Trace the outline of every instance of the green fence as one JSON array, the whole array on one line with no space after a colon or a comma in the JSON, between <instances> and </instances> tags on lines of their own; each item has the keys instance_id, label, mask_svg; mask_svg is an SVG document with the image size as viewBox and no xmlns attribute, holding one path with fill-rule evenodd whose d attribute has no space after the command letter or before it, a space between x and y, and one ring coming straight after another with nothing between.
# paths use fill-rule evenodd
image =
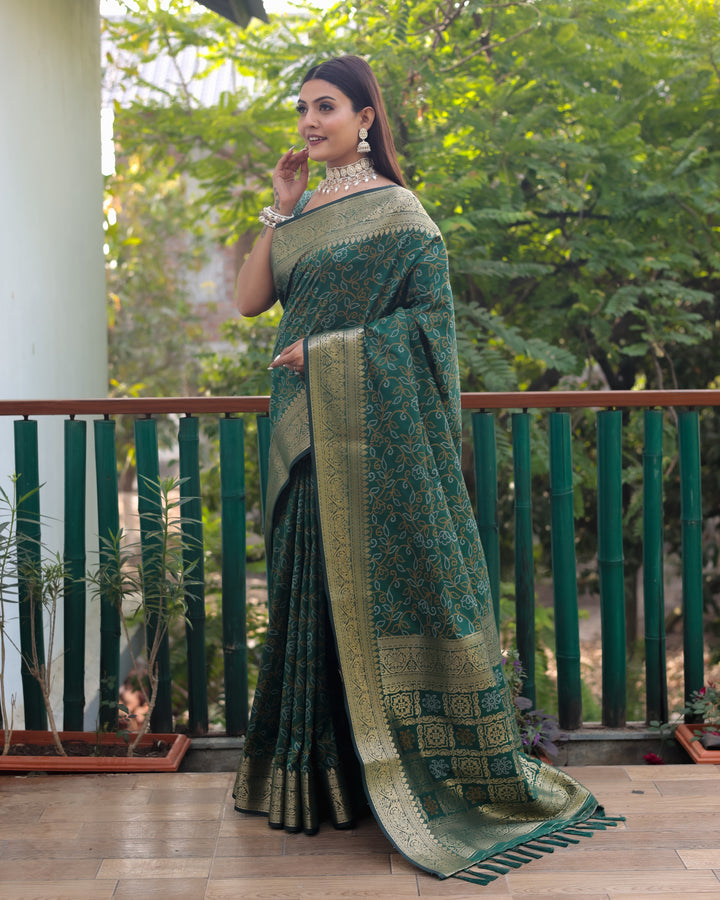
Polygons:
<instances>
[{"instance_id":1,"label":"green fence","mask_svg":"<svg viewBox=\"0 0 720 900\"><path fill-rule=\"evenodd\" d=\"M535 437L540 428L547 459L546 516L550 532L559 723L566 730L578 729L582 723L576 536L573 414L593 415L596 421L597 549L602 636L602 723L608 727L621 727L626 719L625 563L623 556L623 427L628 409L642 416L642 548L647 721L668 719L664 621L663 441L670 423L676 430L681 502L681 552L685 696L703 685L703 578L700 414L720 405L720 391L557 392L541 394L464 394L463 405L471 419L477 521L487 558L495 609L499 611L502 546L511 546L513 570L517 647L527 674L525 695L535 699L535 574L534 567L537 509L533 509L533 479L537 480ZM221 579L225 722L228 735L242 734L248 719L246 611L246 574L245 425L249 418L257 423L261 496L264 490L269 439L268 397L45 401L0 401L0 415L14 416L15 469L20 475L18 496L27 495L18 529L18 546L28 553L40 545L40 522L37 421L45 416L64 417L65 567L63 728L80 731L83 725L87 591L82 576L86 563L86 481L88 462L88 428L77 416L94 417L92 430L99 535L117 534L119 523L115 417L133 415L143 566L149 573L158 496L146 488L159 478L158 419L172 415L178 422L177 455L182 500L185 562L194 571L194 587L187 597L186 643L189 731L200 735L208 730L205 617L200 484L201 421L213 421L219 429L222 556ZM116 601L100 594L100 725L111 726L117 720L121 625ZM170 655L166 636L158 656L159 678L152 730L172 731ZM46 729L44 706L36 684L23 665L22 676L26 728ZM35 634L42 634L42 620L19 580L20 649L28 652L33 614ZM511 458L512 486L498 484L497 426L501 417ZM499 521L499 493L512 497L513 522ZM99 561L109 565L107 541L99 540Z\"/></svg>"}]
</instances>

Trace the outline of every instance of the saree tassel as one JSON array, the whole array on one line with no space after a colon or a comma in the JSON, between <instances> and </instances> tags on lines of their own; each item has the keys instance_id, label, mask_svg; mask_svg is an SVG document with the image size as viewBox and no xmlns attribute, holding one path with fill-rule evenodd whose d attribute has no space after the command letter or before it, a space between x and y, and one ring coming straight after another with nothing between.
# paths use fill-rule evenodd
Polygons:
<instances>
[{"instance_id":1,"label":"saree tassel","mask_svg":"<svg viewBox=\"0 0 720 900\"><path fill-rule=\"evenodd\" d=\"M525 845L521 847L513 848L513 853L520 856L526 857L525 861L528 862L535 859L539 859L543 858L543 852L539 853L535 851L531 850Z\"/></svg>"},{"instance_id":2,"label":"saree tassel","mask_svg":"<svg viewBox=\"0 0 720 900\"><path fill-rule=\"evenodd\" d=\"M509 866L514 869L518 869L528 861L526 860L519 860L506 853L498 853L493 858L496 862L505 866Z\"/></svg>"},{"instance_id":3,"label":"saree tassel","mask_svg":"<svg viewBox=\"0 0 720 900\"><path fill-rule=\"evenodd\" d=\"M467 871L463 871L450 876L473 884L485 886L497 879L497 875L484 874L477 872Z\"/></svg>"},{"instance_id":4,"label":"saree tassel","mask_svg":"<svg viewBox=\"0 0 720 900\"><path fill-rule=\"evenodd\" d=\"M500 865L488 861L484 861L476 865L475 869L479 871L484 870L495 873L498 875L505 875L510 874L510 869Z\"/></svg>"},{"instance_id":5,"label":"saree tassel","mask_svg":"<svg viewBox=\"0 0 720 900\"><path fill-rule=\"evenodd\" d=\"M553 836L567 842L567 844L578 844L581 842L577 838L572 836L572 831L568 829L563 829L562 831L556 832Z\"/></svg>"},{"instance_id":6,"label":"saree tassel","mask_svg":"<svg viewBox=\"0 0 720 900\"><path fill-rule=\"evenodd\" d=\"M558 833L554 833L552 837L546 836L534 839L538 843L552 845L564 848L568 847L571 842L561 837Z\"/></svg>"},{"instance_id":7,"label":"saree tassel","mask_svg":"<svg viewBox=\"0 0 720 900\"><path fill-rule=\"evenodd\" d=\"M523 849L514 847L512 851L507 851L502 854L503 859L511 859L519 863L525 864L532 859L537 859L541 858L541 855L537 854L526 853Z\"/></svg>"},{"instance_id":8,"label":"saree tassel","mask_svg":"<svg viewBox=\"0 0 720 900\"><path fill-rule=\"evenodd\" d=\"M610 827L617 827L617 823L625 821L625 817L610 817L603 814L601 815L596 815L592 817L584 823L587 827L600 830L604 830Z\"/></svg>"},{"instance_id":9,"label":"saree tassel","mask_svg":"<svg viewBox=\"0 0 720 900\"><path fill-rule=\"evenodd\" d=\"M485 885L496 879L500 875L510 874L512 869L520 869L524 865L536 859L541 859L543 854L527 850L524 845L522 848L514 848L510 851L505 851L498 854L465 870L455 873L452 877L473 883ZM550 848L543 848L543 853L552 852Z\"/></svg>"},{"instance_id":10,"label":"saree tassel","mask_svg":"<svg viewBox=\"0 0 720 900\"><path fill-rule=\"evenodd\" d=\"M554 847L551 847L537 843L532 843L524 845L524 846L543 853L554 853Z\"/></svg>"}]
</instances>

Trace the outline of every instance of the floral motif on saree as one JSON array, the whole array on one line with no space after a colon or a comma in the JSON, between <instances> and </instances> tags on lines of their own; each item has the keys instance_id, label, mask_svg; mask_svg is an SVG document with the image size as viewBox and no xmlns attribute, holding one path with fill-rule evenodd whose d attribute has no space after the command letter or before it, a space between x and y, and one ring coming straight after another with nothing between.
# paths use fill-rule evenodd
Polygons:
<instances>
[{"instance_id":1,"label":"floral motif on saree","mask_svg":"<svg viewBox=\"0 0 720 900\"><path fill-rule=\"evenodd\" d=\"M353 195L297 218L277 229L273 239L273 272L284 311L276 349L305 337L306 379L283 372L275 376L271 413L274 424L265 534L277 533L276 504L293 481L293 464L309 452L313 467L323 571L351 731L368 800L385 834L411 862L444 878L456 874L481 883L547 849L548 834L555 843L575 842L574 833L590 833L603 816L593 795L568 775L523 754L504 674L486 566L460 463L460 398L452 300L444 245L437 229L412 193L394 186Z\"/></svg>"}]
</instances>

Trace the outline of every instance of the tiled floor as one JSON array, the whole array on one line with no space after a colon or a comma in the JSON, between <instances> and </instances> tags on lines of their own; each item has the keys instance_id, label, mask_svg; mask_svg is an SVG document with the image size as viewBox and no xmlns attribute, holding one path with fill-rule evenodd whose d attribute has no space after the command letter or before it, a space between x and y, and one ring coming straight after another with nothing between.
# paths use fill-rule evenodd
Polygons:
<instances>
[{"instance_id":1,"label":"tiled floor","mask_svg":"<svg viewBox=\"0 0 720 900\"><path fill-rule=\"evenodd\" d=\"M337 832L327 827L313 838L269 830L264 819L241 816L232 809L232 773L136 775L0 776L0 900L104 900L110 898L193 900L350 900L402 900L409 897L490 900L517 898L605 900L720 898L720 769L710 766L679 765L650 767L589 767L568 770L594 791L609 812L626 815L626 822L502 877L487 887L476 887L452 878L444 882L416 870L395 853L371 819L352 832Z\"/></svg>"}]
</instances>

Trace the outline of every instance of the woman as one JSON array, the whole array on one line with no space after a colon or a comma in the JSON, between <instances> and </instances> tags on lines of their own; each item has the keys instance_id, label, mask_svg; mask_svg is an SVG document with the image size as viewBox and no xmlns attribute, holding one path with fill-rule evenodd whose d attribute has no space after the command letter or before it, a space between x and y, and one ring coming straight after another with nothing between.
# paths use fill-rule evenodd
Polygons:
<instances>
[{"instance_id":1,"label":"woman","mask_svg":"<svg viewBox=\"0 0 720 900\"><path fill-rule=\"evenodd\" d=\"M357 788L361 783L377 820L398 849L416 865L445 877L454 874L484 883L498 870L483 868L483 862L523 843L514 859L526 861L547 835L588 820L598 812L595 799L575 780L523 755L504 676L485 563L460 466L460 399L452 301L445 248L438 230L403 183L379 88L368 64L350 55L322 63L306 74L297 106L303 149L286 151L273 172L274 205L260 213L264 228L238 275L237 300L242 315L257 316L279 299L284 308L274 355L271 412L273 431L266 505L266 540L272 563L271 619L247 739L235 787L236 808L269 816L270 826L314 833L326 814L338 828L349 827L362 804ZM326 164L326 175L314 192L307 192L309 161Z\"/></svg>"}]
</instances>

